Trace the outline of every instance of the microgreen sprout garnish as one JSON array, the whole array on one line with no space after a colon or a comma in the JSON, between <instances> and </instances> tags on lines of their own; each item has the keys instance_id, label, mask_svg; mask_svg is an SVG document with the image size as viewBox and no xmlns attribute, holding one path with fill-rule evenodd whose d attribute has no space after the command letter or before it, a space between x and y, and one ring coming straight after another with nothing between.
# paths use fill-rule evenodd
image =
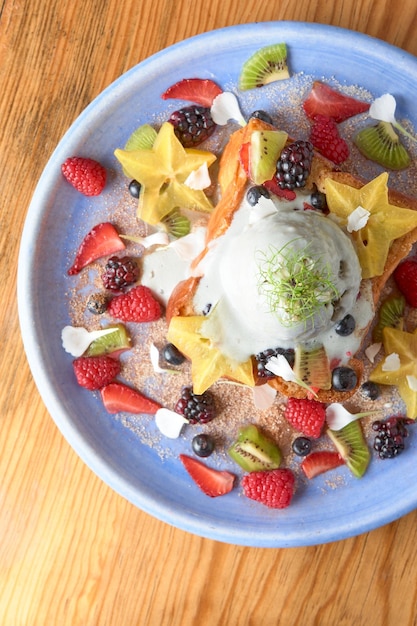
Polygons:
<instances>
[{"instance_id":1,"label":"microgreen sprout garnish","mask_svg":"<svg viewBox=\"0 0 417 626\"><path fill-rule=\"evenodd\" d=\"M260 253L259 264L259 292L266 296L270 311L276 314L283 326L290 327L296 324L306 324L325 306L338 299L340 295L332 280L331 266L322 262L321 258L312 258L309 248L310 244L299 250L294 244L296 239L286 243L282 248L278 249L272 247L266 252Z\"/></svg>"},{"instance_id":2,"label":"microgreen sprout garnish","mask_svg":"<svg viewBox=\"0 0 417 626\"><path fill-rule=\"evenodd\" d=\"M392 94L385 94L375 99L371 105L369 111L369 116L376 120L390 123L394 127L403 134L414 141L417 141L417 138L408 132L397 120L395 116L396 106L396 100Z\"/></svg>"}]
</instances>

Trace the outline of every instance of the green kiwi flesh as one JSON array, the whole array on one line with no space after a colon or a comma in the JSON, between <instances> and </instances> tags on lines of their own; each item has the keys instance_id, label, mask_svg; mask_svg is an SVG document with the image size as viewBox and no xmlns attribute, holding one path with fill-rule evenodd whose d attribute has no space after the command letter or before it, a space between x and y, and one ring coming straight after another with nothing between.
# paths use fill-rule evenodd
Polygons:
<instances>
[{"instance_id":1,"label":"green kiwi flesh","mask_svg":"<svg viewBox=\"0 0 417 626\"><path fill-rule=\"evenodd\" d=\"M125 145L124 150L131 151L147 149L151 149L154 143L157 136L157 132L152 126L148 124L144 124L136 129L129 137Z\"/></svg>"},{"instance_id":2,"label":"green kiwi flesh","mask_svg":"<svg viewBox=\"0 0 417 626\"><path fill-rule=\"evenodd\" d=\"M289 78L289 73L287 63L287 48L285 43L280 43L263 47L256 52L244 63L239 79L239 88L242 90L247 90L263 86L272 82Z\"/></svg>"},{"instance_id":3,"label":"green kiwi flesh","mask_svg":"<svg viewBox=\"0 0 417 626\"><path fill-rule=\"evenodd\" d=\"M189 234L191 228L191 224L189 219L185 216L181 214L179 210L176 209L164 217L162 221L162 225L166 228L167 232L174 237L179 238Z\"/></svg>"},{"instance_id":4,"label":"green kiwi flesh","mask_svg":"<svg viewBox=\"0 0 417 626\"><path fill-rule=\"evenodd\" d=\"M382 121L375 125L367 127L358 132L353 139L360 152L367 158L391 170L399 170L404 169L409 166L411 162L411 158L406 149L401 142L391 123Z\"/></svg>"},{"instance_id":5,"label":"green kiwi flesh","mask_svg":"<svg viewBox=\"0 0 417 626\"><path fill-rule=\"evenodd\" d=\"M259 130L253 132L251 136L250 147L250 174L252 179L255 184L260 185L272 178L276 170L276 165L282 150L286 143L288 136L286 132L278 130Z\"/></svg>"},{"instance_id":6,"label":"green kiwi flesh","mask_svg":"<svg viewBox=\"0 0 417 626\"><path fill-rule=\"evenodd\" d=\"M380 308L378 321L373 330L372 337L374 342L382 342L383 338L383 334L382 332L385 327L391 327L399 330L403 330L403 319L405 307L405 298L401 295L396 295L388 298L383 302Z\"/></svg>"},{"instance_id":7,"label":"green kiwi flesh","mask_svg":"<svg viewBox=\"0 0 417 626\"><path fill-rule=\"evenodd\" d=\"M363 434L362 428L359 420L355 420L347 425L339 431L335 431L328 429L326 432L331 439L353 475L359 478L363 476L369 464L371 455Z\"/></svg>"},{"instance_id":8,"label":"green kiwi flesh","mask_svg":"<svg viewBox=\"0 0 417 626\"><path fill-rule=\"evenodd\" d=\"M131 341L127 331L123 324L116 324L114 327L114 332L110 332L95 339L90 345L84 355L85 356L99 356L106 355L130 349L131 345Z\"/></svg>"},{"instance_id":9,"label":"green kiwi flesh","mask_svg":"<svg viewBox=\"0 0 417 626\"><path fill-rule=\"evenodd\" d=\"M295 349L294 374L309 387L326 390L331 389L331 373L330 366L325 348L321 345L309 350L305 349L301 344L298 344Z\"/></svg>"},{"instance_id":10,"label":"green kiwi flesh","mask_svg":"<svg viewBox=\"0 0 417 626\"><path fill-rule=\"evenodd\" d=\"M239 432L237 439L228 450L230 457L246 471L262 471L276 469L280 466L282 455L280 450L276 444L260 432L260 430L253 424L242 428Z\"/></svg>"}]
</instances>

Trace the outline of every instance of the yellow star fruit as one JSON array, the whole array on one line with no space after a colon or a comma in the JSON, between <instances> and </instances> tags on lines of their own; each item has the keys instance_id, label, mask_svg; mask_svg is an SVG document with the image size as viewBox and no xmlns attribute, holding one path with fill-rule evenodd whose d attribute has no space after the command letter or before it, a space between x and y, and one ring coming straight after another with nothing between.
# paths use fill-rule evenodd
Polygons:
<instances>
[{"instance_id":1,"label":"yellow star fruit","mask_svg":"<svg viewBox=\"0 0 417 626\"><path fill-rule=\"evenodd\" d=\"M378 364L369 377L371 381L380 384L397 386L401 397L405 403L408 417L413 419L417 419L417 391L410 386L410 380L417 380L417 329L412 333L407 332L388 327L385 327L383 331L383 343L386 356L396 353L399 357L400 367L392 371L383 371L385 360Z\"/></svg>"},{"instance_id":2,"label":"yellow star fruit","mask_svg":"<svg viewBox=\"0 0 417 626\"><path fill-rule=\"evenodd\" d=\"M362 278L371 278L382 274L386 263L391 243L396 239L404 235L417 227L417 212L390 204L388 197L388 173L383 173L359 189L330 179L326 179L326 198L330 212L340 218L343 226L347 226L349 215L360 206L370 213L367 223L357 231L351 233L355 245L362 271Z\"/></svg>"},{"instance_id":3,"label":"yellow star fruit","mask_svg":"<svg viewBox=\"0 0 417 626\"><path fill-rule=\"evenodd\" d=\"M190 209L205 212L211 212L213 207L203 190L192 189L184 183L190 174L205 164L209 167L216 159L215 155L207 151L184 148L175 135L173 124L165 122L161 127L151 149L127 150L116 149L115 155L128 175L139 182L141 186L138 209L138 217L152 225L156 224L174 209L179 208Z\"/></svg>"},{"instance_id":4,"label":"yellow star fruit","mask_svg":"<svg viewBox=\"0 0 417 626\"><path fill-rule=\"evenodd\" d=\"M207 316L192 316L186 317L178 316L171 319L167 336L168 341L172 343L192 361L192 377L194 393L201 394L220 378L227 378L252 387L255 385L252 360L249 359L241 364L222 354L211 339L202 334L202 326L207 320Z\"/></svg>"}]
</instances>

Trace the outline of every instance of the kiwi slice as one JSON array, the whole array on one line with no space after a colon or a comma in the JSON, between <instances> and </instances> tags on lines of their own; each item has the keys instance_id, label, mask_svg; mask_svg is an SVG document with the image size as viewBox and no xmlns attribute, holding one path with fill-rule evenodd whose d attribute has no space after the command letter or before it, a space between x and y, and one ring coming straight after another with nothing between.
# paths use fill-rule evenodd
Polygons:
<instances>
[{"instance_id":1,"label":"kiwi slice","mask_svg":"<svg viewBox=\"0 0 417 626\"><path fill-rule=\"evenodd\" d=\"M298 344L295 349L294 374L309 387L326 390L330 389L332 384L331 377L331 373L329 361L324 346L320 345L312 349L306 349L303 345Z\"/></svg>"},{"instance_id":2,"label":"kiwi slice","mask_svg":"<svg viewBox=\"0 0 417 626\"><path fill-rule=\"evenodd\" d=\"M280 466L282 457L281 452L277 445L267 437L261 433L255 425L252 424L240 429L237 439L229 449L228 452L232 459L242 467L246 471L262 471L276 469Z\"/></svg>"},{"instance_id":3,"label":"kiwi slice","mask_svg":"<svg viewBox=\"0 0 417 626\"><path fill-rule=\"evenodd\" d=\"M250 148L250 175L253 181L257 186L272 178L276 170L277 161L286 143L288 136L286 132L278 130L258 130L251 133Z\"/></svg>"},{"instance_id":4,"label":"kiwi slice","mask_svg":"<svg viewBox=\"0 0 417 626\"><path fill-rule=\"evenodd\" d=\"M186 216L182 215L178 209L175 209L165 216L162 220L162 224L169 234L176 238L179 238L189 234L191 227L190 220Z\"/></svg>"},{"instance_id":5,"label":"kiwi slice","mask_svg":"<svg viewBox=\"0 0 417 626\"><path fill-rule=\"evenodd\" d=\"M327 434L333 442L339 453L354 476L361 478L366 470L370 461L370 452L366 443L359 420L355 420L338 431L327 429Z\"/></svg>"},{"instance_id":6,"label":"kiwi slice","mask_svg":"<svg viewBox=\"0 0 417 626\"><path fill-rule=\"evenodd\" d=\"M367 158L391 170L399 170L404 169L409 166L411 162L411 158L406 149L401 142L391 123L390 122L380 121L378 124L364 128L354 136L353 141L363 155Z\"/></svg>"},{"instance_id":7,"label":"kiwi slice","mask_svg":"<svg viewBox=\"0 0 417 626\"><path fill-rule=\"evenodd\" d=\"M379 319L373 330L372 337L374 342L382 342L383 338L383 329L386 327L391 327L399 330L403 330L403 319L405 308L405 298L401 295L395 295L386 299L382 304L379 311Z\"/></svg>"},{"instance_id":8,"label":"kiwi slice","mask_svg":"<svg viewBox=\"0 0 417 626\"><path fill-rule=\"evenodd\" d=\"M84 355L85 356L101 356L123 351L131 348L131 341L127 331L123 324L116 324L114 327L114 332L110 332L95 339L90 345Z\"/></svg>"},{"instance_id":9,"label":"kiwi slice","mask_svg":"<svg viewBox=\"0 0 417 626\"><path fill-rule=\"evenodd\" d=\"M260 49L251 56L243 65L239 79L239 88L242 90L247 90L263 86L272 82L289 78L289 72L287 64L287 47L285 43L279 43L266 46Z\"/></svg>"},{"instance_id":10,"label":"kiwi slice","mask_svg":"<svg viewBox=\"0 0 417 626\"><path fill-rule=\"evenodd\" d=\"M152 126L148 124L144 124L136 129L130 136L127 141L124 148L127 151L133 151L138 150L151 149L154 143L157 136L157 132Z\"/></svg>"}]
</instances>

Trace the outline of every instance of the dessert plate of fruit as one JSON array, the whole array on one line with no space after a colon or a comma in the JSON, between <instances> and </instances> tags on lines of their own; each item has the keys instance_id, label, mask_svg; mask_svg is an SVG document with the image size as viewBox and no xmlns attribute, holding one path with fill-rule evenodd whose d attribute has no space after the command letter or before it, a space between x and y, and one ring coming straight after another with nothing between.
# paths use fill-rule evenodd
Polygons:
<instances>
[{"instance_id":1,"label":"dessert plate of fruit","mask_svg":"<svg viewBox=\"0 0 417 626\"><path fill-rule=\"evenodd\" d=\"M35 191L22 235L18 279L19 314L26 353L42 399L61 432L83 461L110 487L144 511L183 530L220 541L259 547L305 546L344 539L389 523L416 508L417 402L417 114L417 60L409 54L371 37L333 27L291 21L230 27L185 40L145 60L110 85L75 121L52 154Z\"/></svg>"}]
</instances>

